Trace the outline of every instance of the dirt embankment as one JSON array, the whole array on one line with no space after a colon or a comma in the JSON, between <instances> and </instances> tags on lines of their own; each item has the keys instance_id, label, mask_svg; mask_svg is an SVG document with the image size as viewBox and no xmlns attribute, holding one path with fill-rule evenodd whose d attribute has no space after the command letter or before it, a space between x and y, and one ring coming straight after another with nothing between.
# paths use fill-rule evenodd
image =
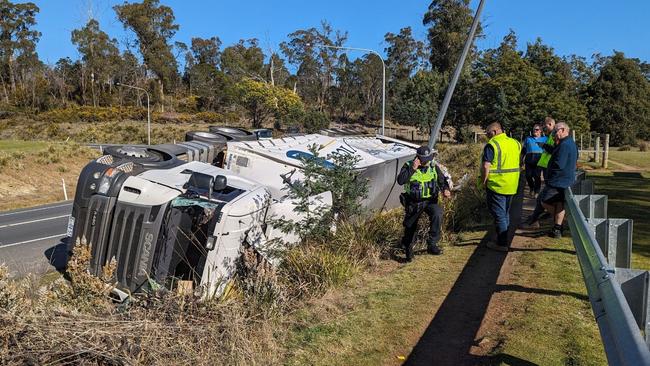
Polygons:
<instances>
[{"instance_id":1,"label":"dirt embankment","mask_svg":"<svg viewBox=\"0 0 650 366\"><path fill-rule=\"evenodd\" d=\"M94 157L99 155L98 151L75 144L52 144L35 142L28 152L16 150L10 152L4 151L0 154L0 211L27 207L64 200L63 185L65 181L68 198L72 199L75 193L78 175L83 167Z\"/></svg>"}]
</instances>

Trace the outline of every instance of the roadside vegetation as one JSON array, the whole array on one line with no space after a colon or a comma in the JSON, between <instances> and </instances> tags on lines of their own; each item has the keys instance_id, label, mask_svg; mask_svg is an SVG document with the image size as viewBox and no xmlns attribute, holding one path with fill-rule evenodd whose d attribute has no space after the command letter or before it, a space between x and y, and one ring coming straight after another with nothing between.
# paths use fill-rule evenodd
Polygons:
<instances>
[{"instance_id":1,"label":"roadside vegetation","mask_svg":"<svg viewBox=\"0 0 650 366\"><path fill-rule=\"evenodd\" d=\"M63 185L62 179L65 180L68 198L74 197L79 172L87 164L90 159L99 155L98 151L71 142L63 143L56 143L37 141L0 140L0 211L37 205L64 200Z\"/></svg>"},{"instance_id":2,"label":"roadside vegetation","mask_svg":"<svg viewBox=\"0 0 650 366\"><path fill-rule=\"evenodd\" d=\"M614 161L614 166L610 167L614 170L622 168L620 166L616 166L616 162L621 163L634 169L638 169L639 171L650 172L650 152L646 151L622 151L610 151L609 156L610 161Z\"/></svg>"}]
</instances>

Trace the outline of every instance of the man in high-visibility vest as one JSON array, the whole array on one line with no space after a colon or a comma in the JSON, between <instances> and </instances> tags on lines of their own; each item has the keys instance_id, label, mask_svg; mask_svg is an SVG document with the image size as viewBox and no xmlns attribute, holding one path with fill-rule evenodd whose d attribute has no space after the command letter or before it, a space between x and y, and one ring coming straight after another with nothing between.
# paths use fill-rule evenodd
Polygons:
<instances>
[{"instance_id":1,"label":"man in high-visibility vest","mask_svg":"<svg viewBox=\"0 0 650 366\"><path fill-rule=\"evenodd\" d=\"M486 190L486 198L489 211L494 218L497 236L497 242L488 242L487 246L491 249L504 252L508 252L508 232L510 227L509 212L513 196L517 193L519 182L521 145L518 141L507 136L499 122L494 122L487 127L486 134L489 140L483 151L481 169L481 181Z\"/></svg>"},{"instance_id":2,"label":"man in high-visibility vest","mask_svg":"<svg viewBox=\"0 0 650 366\"><path fill-rule=\"evenodd\" d=\"M434 152L427 146L422 146L417 149L417 154L415 158L404 165L397 177L397 183L405 187L400 199L405 209L405 215L403 223L404 233L402 240L406 255L406 261L410 262L413 258L413 241L418 225L418 220L423 211L429 216L429 231L427 241L427 252L434 255L443 253L437 244L440 238L442 218L443 214L442 208L438 204L438 195L440 191L448 199L451 195L449 184L442 171L434 161Z\"/></svg>"},{"instance_id":3,"label":"man in high-visibility vest","mask_svg":"<svg viewBox=\"0 0 650 366\"><path fill-rule=\"evenodd\" d=\"M545 184L546 184L547 174L547 169L551 155L555 147L554 131L556 123L554 119L550 117L546 117L543 126L544 131L547 138L546 142L541 146L543 150L542 154L537 164L537 166L541 169ZM539 222L539 217L544 213L544 209L542 205L542 201L538 197L534 211L521 226L521 228L528 229L537 229L540 227Z\"/></svg>"}]
</instances>

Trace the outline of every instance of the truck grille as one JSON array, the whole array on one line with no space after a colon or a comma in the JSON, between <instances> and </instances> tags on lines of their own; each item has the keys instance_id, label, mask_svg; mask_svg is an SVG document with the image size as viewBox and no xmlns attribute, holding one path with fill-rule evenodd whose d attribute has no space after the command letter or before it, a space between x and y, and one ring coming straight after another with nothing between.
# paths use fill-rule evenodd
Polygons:
<instances>
[{"instance_id":1,"label":"truck grille","mask_svg":"<svg viewBox=\"0 0 650 366\"><path fill-rule=\"evenodd\" d=\"M115 258L118 265L116 273L117 279L122 286L134 291L146 283L152 272L152 264L162 220L166 206L138 206L122 202L118 202L116 206L107 253L106 259Z\"/></svg>"},{"instance_id":2,"label":"truck grille","mask_svg":"<svg viewBox=\"0 0 650 366\"><path fill-rule=\"evenodd\" d=\"M82 222L78 222L79 227L83 227L83 232L79 235L74 237L85 237L88 244L91 244L92 255L91 266L92 271L97 275L100 273L100 269L106 263L106 253L108 237L111 225L112 211L115 205L116 198L97 195L95 195L90 198L89 207L83 211Z\"/></svg>"}]
</instances>

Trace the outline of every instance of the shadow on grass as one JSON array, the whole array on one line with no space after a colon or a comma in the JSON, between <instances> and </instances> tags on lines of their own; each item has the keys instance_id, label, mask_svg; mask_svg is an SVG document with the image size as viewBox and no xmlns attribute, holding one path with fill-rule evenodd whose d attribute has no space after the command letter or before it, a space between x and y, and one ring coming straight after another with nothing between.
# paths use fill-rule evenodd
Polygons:
<instances>
[{"instance_id":1,"label":"shadow on grass","mask_svg":"<svg viewBox=\"0 0 650 366\"><path fill-rule=\"evenodd\" d=\"M553 252L564 253L572 255L575 255L576 253L574 250L558 248L511 248L510 250L514 252Z\"/></svg>"},{"instance_id":2,"label":"shadow on grass","mask_svg":"<svg viewBox=\"0 0 650 366\"><path fill-rule=\"evenodd\" d=\"M632 178L639 179L644 179L644 178L641 172L628 172L616 171L618 172L613 172L613 176L618 177Z\"/></svg>"},{"instance_id":3,"label":"shadow on grass","mask_svg":"<svg viewBox=\"0 0 650 366\"><path fill-rule=\"evenodd\" d=\"M60 239L62 240L59 243L45 250L44 255L48 261L50 265L55 268L58 272L63 273L66 269L68 258L68 247L67 243L68 237Z\"/></svg>"},{"instance_id":4,"label":"shadow on grass","mask_svg":"<svg viewBox=\"0 0 650 366\"><path fill-rule=\"evenodd\" d=\"M511 355L505 354L498 354L498 355L491 357L487 364L500 364L512 366L538 366L538 364L524 360L520 358Z\"/></svg>"},{"instance_id":5,"label":"shadow on grass","mask_svg":"<svg viewBox=\"0 0 650 366\"><path fill-rule=\"evenodd\" d=\"M488 362L490 358L471 355L470 350L475 343L475 337L478 331L493 294L504 289L496 283L507 253L492 251L481 245L475 249L457 280L428 326L406 360L405 365L473 365ZM511 241L520 222L523 202L523 175L518 193L513 199L510 216L511 226L509 237ZM491 239L492 233L488 232L480 242L485 243Z\"/></svg>"},{"instance_id":6,"label":"shadow on grass","mask_svg":"<svg viewBox=\"0 0 650 366\"><path fill-rule=\"evenodd\" d=\"M517 285L496 285L496 292L519 292L537 294L552 296L570 296L582 301L588 301L589 299L587 295L582 294L574 292L564 291L560 291L549 289L531 288L523 286Z\"/></svg>"},{"instance_id":7,"label":"shadow on grass","mask_svg":"<svg viewBox=\"0 0 650 366\"><path fill-rule=\"evenodd\" d=\"M480 245L475 249L457 280L406 361L404 365L455 365L474 364L476 360L469 352L493 293L499 289L496 283L502 265L506 257L506 253L492 251ZM483 242L489 240L489 234L484 237Z\"/></svg>"}]
</instances>

